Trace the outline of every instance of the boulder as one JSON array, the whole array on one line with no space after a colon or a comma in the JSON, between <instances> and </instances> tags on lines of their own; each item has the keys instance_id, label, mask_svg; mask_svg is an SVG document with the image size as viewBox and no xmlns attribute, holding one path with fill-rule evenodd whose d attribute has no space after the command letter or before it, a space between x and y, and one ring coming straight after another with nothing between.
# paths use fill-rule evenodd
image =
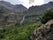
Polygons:
<instances>
[{"instance_id":1,"label":"boulder","mask_svg":"<svg viewBox=\"0 0 53 40\"><path fill-rule=\"evenodd\" d=\"M30 37L30 40L53 40L53 19L49 21L45 24L44 24L38 28L36 29L35 30Z\"/></svg>"}]
</instances>

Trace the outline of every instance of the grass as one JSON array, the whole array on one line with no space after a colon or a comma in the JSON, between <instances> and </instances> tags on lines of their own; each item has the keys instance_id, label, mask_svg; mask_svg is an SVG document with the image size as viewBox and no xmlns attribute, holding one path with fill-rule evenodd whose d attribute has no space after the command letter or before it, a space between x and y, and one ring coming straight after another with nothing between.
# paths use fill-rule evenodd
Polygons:
<instances>
[{"instance_id":1,"label":"grass","mask_svg":"<svg viewBox=\"0 0 53 40\"><path fill-rule=\"evenodd\" d=\"M0 31L0 34L2 38L0 39L7 40L29 40L29 38L32 33L35 29L41 25L41 23L39 22L35 23L27 23L23 25L18 27L17 25L15 28L14 28L10 30L6 30Z\"/></svg>"}]
</instances>

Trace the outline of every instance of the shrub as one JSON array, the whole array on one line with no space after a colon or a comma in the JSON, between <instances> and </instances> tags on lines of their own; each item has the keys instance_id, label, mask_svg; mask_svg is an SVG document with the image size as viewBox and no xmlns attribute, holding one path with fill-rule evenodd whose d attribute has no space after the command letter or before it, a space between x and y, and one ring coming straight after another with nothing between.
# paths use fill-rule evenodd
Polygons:
<instances>
[{"instance_id":1,"label":"shrub","mask_svg":"<svg viewBox=\"0 0 53 40\"><path fill-rule=\"evenodd\" d=\"M44 16L41 17L41 22L44 24L48 21L52 19L53 19L53 11L51 10L49 10L45 12Z\"/></svg>"}]
</instances>

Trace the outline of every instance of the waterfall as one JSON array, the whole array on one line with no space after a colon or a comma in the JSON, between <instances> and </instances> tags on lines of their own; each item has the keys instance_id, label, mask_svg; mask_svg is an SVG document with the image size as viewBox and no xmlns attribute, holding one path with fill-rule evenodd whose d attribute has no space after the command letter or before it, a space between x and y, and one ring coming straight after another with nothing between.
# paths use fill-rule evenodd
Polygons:
<instances>
[{"instance_id":1,"label":"waterfall","mask_svg":"<svg viewBox=\"0 0 53 40\"><path fill-rule=\"evenodd\" d=\"M25 14L20 22L20 25L22 25L25 19Z\"/></svg>"}]
</instances>

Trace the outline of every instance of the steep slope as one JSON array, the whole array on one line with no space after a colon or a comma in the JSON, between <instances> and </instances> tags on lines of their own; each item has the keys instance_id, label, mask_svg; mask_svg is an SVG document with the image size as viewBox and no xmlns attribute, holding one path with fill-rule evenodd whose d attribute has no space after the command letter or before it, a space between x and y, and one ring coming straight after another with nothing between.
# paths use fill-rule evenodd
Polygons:
<instances>
[{"instance_id":1,"label":"steep slope","mask_svg":"<svg viewBox=\"0 0 53 40\"><path fill-rule=\"evenodd\" d=\"M30 40L53 40L53 19L49 21L45 24L35 30L30 38Z\"/></svg>"},{"instance_id":2,"label":"steep slope","mask_svg":"<svg viewBox=\"0 0 53 40\"><path fill-rule=\"evenodd\" d=\"M18 5L14 5L13 8L19 12L23 12L27 10L27 8L20 4Z\"/></svg>"},{"instance_id":3,"label":"steep slope","mask_svg":"<svg viewBox=\"0 0 53 40\"><path fill-rule=\"evenodd\" d=\"M4 1L0 1L0 6L2 6L6 8L11 11L14 9L12 7L13 5L8 2ZM13 11L13 12L14 12L15 11Z\"/></svg>"},{"instance_id":4,"label":"steep slope","mask_svg":"<svg viewBox=\"0 0 53 40\"><path fill-rule=\"evenodd\" d=\"M4 1L0 1L0 27L4 26L8 27L6 26L15 26L16 23L19 23L22 18L23 15L22 12L28 9L26 8L22 5L12 5L11 3Z\"/></svg>"},{"instance_id":5,"label":"steep slope","mask_svg":"<svg viewBox=\"0 0 53 40\"><path fill-rule=\"evenodd\" d=\"M16 16L15 13L12 12L8 9L3 6L0 6L0 27L8 26L12 26L16 24L15 23L16 19L15 20Z\"/></svg>"},{"instance_id":6,"label":"steep slope","mask_svg":"<svg viewBox=\"0 0 53 40\"><path fill-rule=\"evenodd\" d=\"M28 9L26 8L22 5L14 5L8 2L4 1L0 1L0 6L3 6L7 8L13 12L22 12L26 10Z\"/></svg>"}]
</instances>

